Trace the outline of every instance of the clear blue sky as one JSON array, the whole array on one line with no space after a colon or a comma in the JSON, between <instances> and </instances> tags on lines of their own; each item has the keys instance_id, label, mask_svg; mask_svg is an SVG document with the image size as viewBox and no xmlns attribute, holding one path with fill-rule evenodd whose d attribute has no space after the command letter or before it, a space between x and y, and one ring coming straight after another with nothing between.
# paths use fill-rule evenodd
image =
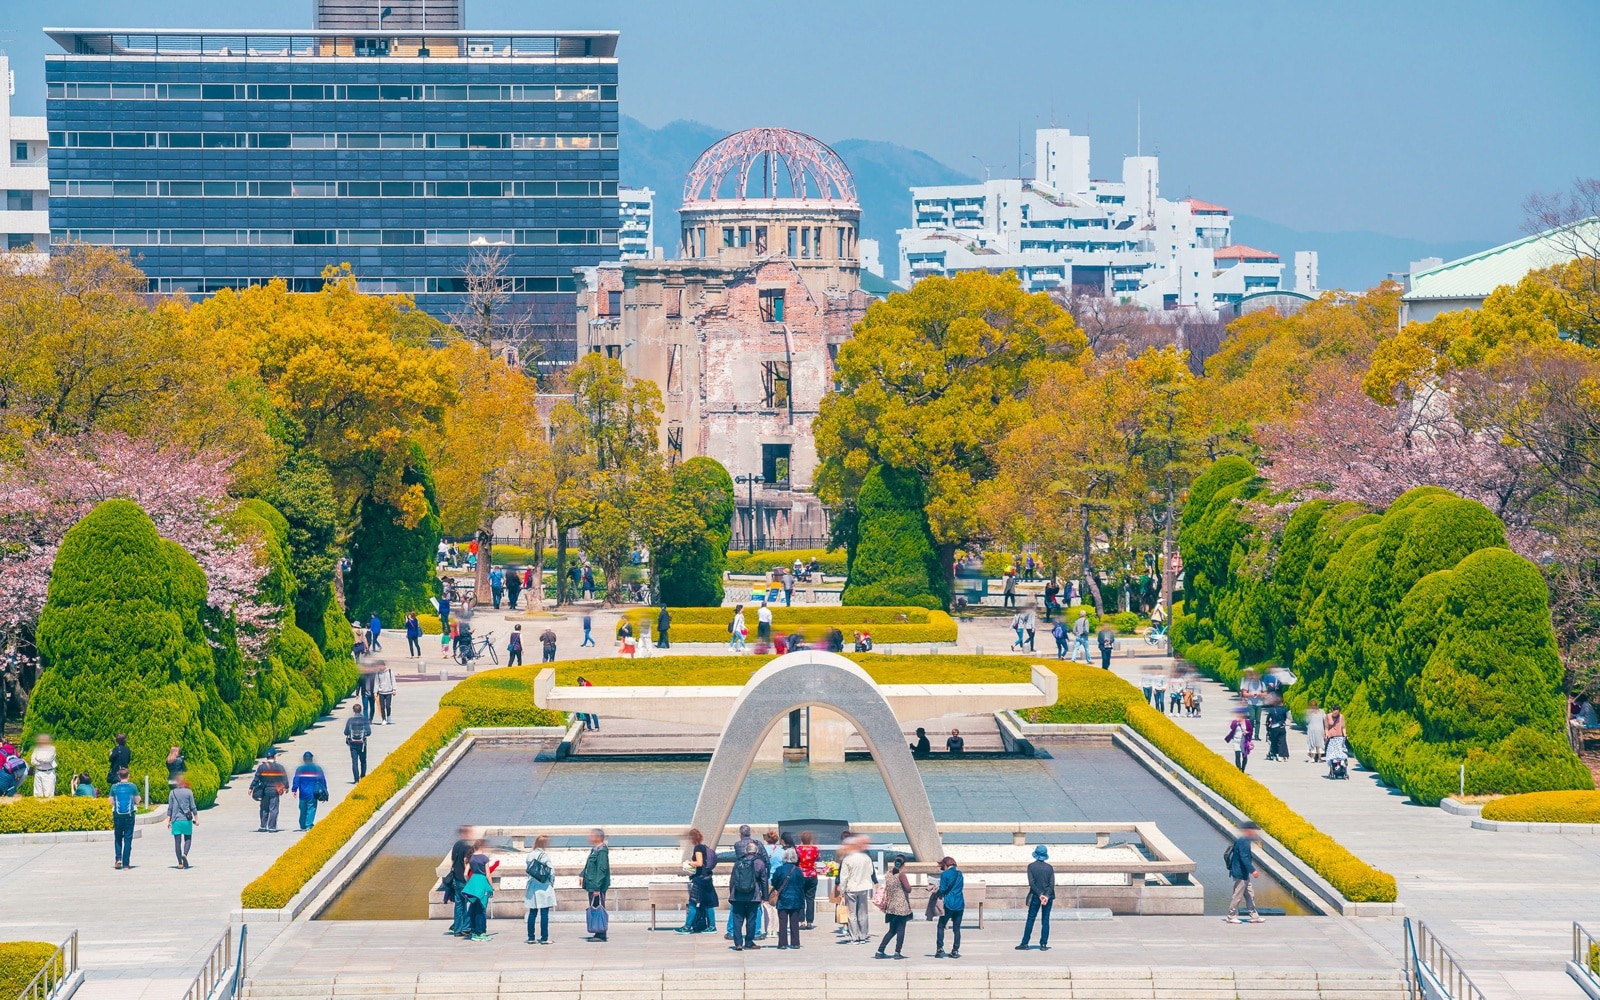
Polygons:
<instances>
[{"instance_id":1,"label":"clear blue sky","mask_svg":"<svg viewBox=\"0 0 1600 1000\"><path fill-rule=\"evenodd\" d=\"M531 2L527 0L467 0L468 28L616 28L622 32L622 110L652 126L685 117L732 129L762 124L800 128L825 139L876 138L918 148L966 172L1016 173L1018 128L1030 153L1032 128L1052 120L1093 135L1095 175L1119 175L1119 157L1134 150L1136 108L1142 105L1144 148L1160 151L1164 194L1197 196L1298 229L1374 231L1426 240L1499 240L1517 236L1524 196L1600 174L1600 4L1593 0L1296 3L1068 2L1061 0L787 0ZM0 0L0 39L16 73L16 113L42 113L43 26L310 26L311 0Z\"/></svg>"}]
</instances>

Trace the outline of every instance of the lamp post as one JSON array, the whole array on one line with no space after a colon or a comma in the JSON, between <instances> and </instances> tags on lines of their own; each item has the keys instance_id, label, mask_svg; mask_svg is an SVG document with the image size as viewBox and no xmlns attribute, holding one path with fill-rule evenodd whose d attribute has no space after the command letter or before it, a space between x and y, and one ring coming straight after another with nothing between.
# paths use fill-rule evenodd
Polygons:
<instances>
[{"instance_id":1,"label":"lamp post","mask_svg":"<svg viewBox=\"0 0 1600 1000\"><path fill-rule=\"evenodd\" d=\"M747 486L748 506L750 519L747 534L747 551L752 554L755 550L755 538L757 522L753 496L754 486L764 482L763 476L759 474L735 476L735 483Z\"/></svg>"},{"instance_id":2,"label":"lamp post","mask_svg":"<svg viewBox=\"0 0 1600 1000\"><path fill-rule=\"evenodd\" d=\"M1174 496L1172 478L1169 471L1165 498L1158 496L1153 498L1154 516L1163 528L1161 560L1161 591L1159 602L1167 616L1170 649L1170 631L1172 619L1172 601L1174 586L1174 580L1172 562L1172 526L1175 512L1173 508Z\"/></svg>"}]
</instances>

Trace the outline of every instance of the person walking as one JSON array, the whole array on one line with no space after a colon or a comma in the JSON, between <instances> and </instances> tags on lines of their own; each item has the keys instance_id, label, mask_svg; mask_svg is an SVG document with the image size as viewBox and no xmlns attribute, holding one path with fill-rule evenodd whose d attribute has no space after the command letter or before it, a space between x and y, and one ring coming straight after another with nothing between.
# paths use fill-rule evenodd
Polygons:
<instances>
[{"instance_id":1,"label":"person walking","mask_svg":"<svg viewBox=\"0 0 1600 1000\"><path fill-rule=\"evenodd\" d=\"M1089 641L1090 627L1086 610L1080 609L1079 615L1073 626L1073 633L1075 643L1071 658L1075 663L1078 655L1081 652L1085 666L1090 663L1089 652Z\"/></svg>"},{"instance_id":2,"label":"person walking","mask_svg":"<svg viewBox=\"0 0 1600 1000\"><path fill-rule=\"evenodd\" d=\"M962 921L964 914L964 876L960 871L955 860L948 855L939 861L941 875L934 894L942 901L944 910L938 920L935 958L945 958L944 944L946 924L950 925L952 930L952 947L948 957L954 959L959 957Z\"/></svg>"},{"instance_id":3,"label":"person walking","mask_svg":"<svg viewBox=\"0 0 1600 1000\"><path fill-rule=\"evenodd\" d=\"M744 606L740 604L736 605L728 626L730 638L730 648L737 652L742 652L746 649L745 639L747 632L747 625L743 610Z\"/></svg>"},{"instance_id":4,"label":"person walking","mask_svg":"<svg viewBox=\"0 0 1600 1000\"><path fill-rule=\"evenodd\" d=\"M524 585L523 575L514 569L505 575L506 594L510 610L518 610L518 601Z\"/></svg>"},{"instance_id":5,"label":"person walking","mask_svg":"<svg viewBox=\"0 0 1600 1000\"><path fill-rule=\"evenodd\" d=\"M1036 614L1031 604L1022 611L1022 626L1025 636L1027 651L1035 653L1035 639L1037 623Z\"/></svg>"},{"instance_id":6,"label":"person walking","mask_svg":"<svg viewBox=\"0 0 1600 1000\"><path fill-rule=\"evenodd\" d=\"M186 774L179 774L174 787L170 789L167 807L167 827L173 838L177 865L180 870L186 870L192 867L188 859L194 827L198 822L198 812L196 802Z\"/></svg>"},{"instance_id":7,"label":"person walking","mask_svg":"<svg viewBox=\"0 0 1600 1000\"><path fill-rule=\"evenodd\" d=\"M143 802L137 785L129 780L129 769L123 765L115 774L116 781L109 787L108 796L111 802L113 818L114 870L131 869L131 852L137 808Z\"/></svg>"},{"instance_id":8,"label":"person walking","mask_svg":"<svg viewBox=\"0 0 1600 1000\"><path fill-rule=\"evenodd\" d=\"M535 838L533 848L525 861L525 870L528 880L525 892L525 905L527 916L527 944L549 945L549 914L557 904L554 873L551 858L547 850L549 839L547 835L540 835Z\"/></svg>"},{"instance_id":9,"label":"person walking","mask_svg":"<svg viewBox=\"0 0 1600 1000\"><path fill-rule=\"evenodd\" d=\"M582 570L582 588L585 600L592 600L594 596L596 585L592 567L585 565Z\"/></svg>"},{"instance_id":10,"label":"person walking","mask_svg":"<svg viewBox=\"0 0 1600 1000\"><path fill-rule=\"evenodd\" d=\"M1096 639L1102 662L1102 669L1109 671L1112 654L1115 648L1117 634L1115 628L1107 621L1103 621L1097 633Z\"/></svg>"},{"instance_id":11,"label":"person walking","mask_svg":"<svg viewBox=\"0 0 1600 1000\"><path fill-rule=\"evenodd\" d=\"M819 880L817 865L820 858L820 850L814 843L814 834L810 831L802 831L799 845L796 849L802 877L802 886L804 897L804 910L801 929L815 929L815 901Z\"/></svg>"},{"instance_id":12,"label":"person walking","mask_svg":"<svg viewBox=\"0 0 1600 1000\"><path fill-rule=\"evenodd\" d=\"M1251 879L1258 878L1260 873L1253 860L1253 849L1260 837L1259 825L1251 821L1246 821L1241 826L1232 846L1225 853L1225 859L1234 883L1226 923L1265 923L1264 918L1257 911ZM1238 914L1241 905L1247 910L1248 915L1241 920Z\"/></svg>"},{"instance_id":13,"label":"person walking","mask_svg":"<svg viewBox=\"0 0 1600 1000\"><path fill-rule=\"evenodd\" d=\"M1307 738L1307 762L1320 762L1324 754L1326 738L1325 715L1316 698L1311 698L1308 703L1305 713L1305 722Z\"/></svg>"},{"instance_id":14,"label":"person walking","mask_svg":"<svg viewBox=\"0 0 1600 1000\"><path fill-rule=\"evenodd\" d=\"M1177 715L1181 713L1183 706L1183 698L1187 683L1182 668L1175 667L1169 671L1165 682L1167 694L1167 714L1172 715Z\"/></svg>"},{"instance_id":15,"label":"person walking","mask_svg":"<svg viewBox=\"0 0 1600 1000\"><path fill-rule=\"evenodd\" d=\"M870 942L869 913L868 908L876 876L868 852L870 842L864 834L850 838L841 850L843 855L839 861L838 883L849 915L847 927L848 935L844 942L865 943Z\"/></svg>"},{"instance_id":16,"label":"person walking","mask_svg":"<svg viewBox=\"0 0 1600 1000\"><path fill-rule=\"evenodd\" d=\"M1051 634L1056 646L1056 657L1058 661L1065 660L1068 653L1068 629L1065 622L1058 620L1052 625Z\"/></svg>"},{"instance_id":17,"label":"person walking","mask_svg":"<svg viewBox=\"0 0 1600 1000\"><path fill-rule=\"evenodd\" d=\"M382 631L382 623L379 615L375 610L371 616L367 627L369 636L370 649L375 652L382 650L380 638Z\"/></svg>"},{"instance_id":18,"label":"person walking","mask_svg":"<svg viewBox=\"0 0 1600 1000\"><path fill-rule=\"evenodd\" d=\"M1052 614L1056 608L1061 589L1057 578L1053 572L1044 586L1043 591L1045 602L1045 610L1044 621L1048 624L1051 620Z\"/></svg>"},{"instance_id":19,"label":"person walking","mask_svg":"<svg viewBox=\"0 0 1600 1000\"><path fill-rule=\"evenodd\" d=\"M258 803L260 824L257 832L278 833L278 821L281 796L288 790L288 775L277 759L278 751L277 747L267 747L263 760L254 773L250 787L251 795Z\"/></svg>"},{"instance_id":20,"label":"person walking","mask_svg":"<svg viewBox=\"0 0 1600 1000\"><path fill-rule=\"evenodd\" d=\"M1002 607L1016 608L1016 587L1017 581L1013 567L1008 567L1004 579L1002 593L1003 598Z\"/></svg>"},{"instance_id":21,"label":"person walking","mask_svg":"<svg viewBox=\"0 0 1600 1000\"><path fill-rule=\"evenodd\" d=\"M904 959L902 952L906 928L912 917L912 909L910 901L910 883L903 871L906 860L905 854L896 854L884 884L883 910L888 928L882 938L875 955L879 959L891 958L885 952L891 940L895 942L893 959Z\"/></svg>"},{"instance_id":22,"label":"person walking","mask_svg":"<svg viewBox=\"0 0 1600 1000\"><path fill-rule=\"evenodd\" d=\"M1024 648L1025 633L1024 632L1023 617L1020 611L1016 611L1011 618L1010 626L1015 634L1015 638L1009 648L1015 650L1020 650Z\"/></svg>"},{"instance_id":23,"label":"person walking","mask_svg":"<svg viewBox=\"0 0 1600 1000\"><path fill-rule=\"evenodd\" d=\"M656 647L665 649L670 647L669 632L672 621L668 608L663 604L658 615L656 632L657 638Z\"/></svg>"},{"instance_id":24,"label":"person walking","mask_svg":"<svg viewBox=\"0 0 1600 1000\"><path fill-rule=\"evenodd\" d=\"M557 634L548 626L539 636L542 653L542 663L555 663L557 650ZM519 651L519 663L520 661L520 649Z\"/></svg>"},{"instance_id":25,"label":"person walking","mask_svg":"<svg viewBox=\"0 0 1600 1000\"><path fill-rule=\"evenodd\" d=\"M377 700L377 707L382 717L381 725L392 725L392 705L396 687L396 678L390 666L384 661L378 661L375 675L374 690Z\"/></svg>"},{"instance_id":26,"label":"person walking","mask_svg":"<svg viewBox=\"0 0 1600 1000\"><path fill-rule=\"evenodd\" d=\"M579 648L596 645L591 633L592 623L592 618L590 614L586 613L582 616L583 638Z\"/></svg>"},{"instance_id":27,"label":"person walking","mask_svg":"<svg viewBox=\"0 0 1600 1000\"><path fill-rule=\"evenodd\" d=\"M1051 910L1056 897L1056 874L1048 859L1048 848L1041 843L1033 849L1033 860L1027 867L1028 901L1028 911L1022 940L1015 950L1028 951L1036 917L1041 916L1039 951L1049 951L1050 921Z\"/></svg>"},{"instance_id":28,"label":"person walking","mask_svg":"<svg viewBox=\"0 0 1600 1000\"><path fill-rule=\"evenodd\" d=\"M369 719L363 712L361 704L354 704L352 708L352 715L347 719L344 729L345 741L350 752L353 778L352 785L358 782L367 774L367 747L372 731Z\"/></svg>"},{"instance_id":29,"label":"person walking","mask_svg":"<svg viewBox=\"0 0 1600 1000\"><path fill-rule=\"evenodd\" d=\"M1289 712L1279 696L1275 694L1269 697L1270 704L1265 713L1265 723L1269 746L1268 760L1288 761L1287 733Z\"/></svg>"},{"instance_id":30,"label":"person walking","mask_svg":"<svg viewBox=\"0 0 1600 1000\"><path fill-rule=\"evenodd\" d=\"M32 795L36 798L47 799L55 797L56 790L58 759L57 749L50 734L40 733L37 738L30 759L33 775Z\"/></svg>"},{"instance_id":31,"label":"person walking","mask_svg":"<svg viewBox=\"0 0 1600 1000\"><path fill-rule=\"evenodd\" d=\"M328 800L328 787L325 772L315 761L312 751L304 751L303 757L292 778L291 789L297 799L299 808L298 825L301 832L310 830L314 826L318 804Z\"/></svg>"},{"instance_id":32,"label":"person walking","mask_svg":"<svg viewBox=\"0 0 1600 1000\"><path fill-rule=\"evenodd\" d=\"M805 906L804 877L798 859L798 851L794 848L784 848L780 856L781 862L773 871L770 877L771 888L777 912L778 950L796 949L800 947L799 932Z\"/></svg>"},{"instance_id":33,"label":"person walking","mask_svg":"<svg viewBox=\"0 0 1600 1000\"><path fill-rule=\"evenodd\" d=\"M716 862L716 855L705 843L700 829L691 828L687 835L691 845L689 865L688 902L684 926L676 929L677 933L699 933L703 931L714 931L716 925L715 916L716 896L712 875Z\"/></svg>"},{"instance_id":34,"label":"person walking","mask_svg":"<svg viewBox=\"0 0 1600 1000\"><path fill-rule=\"evenodd\" d=\"M407 614L405 622L405 628L408 644L408 654L419 659L423 656L420 643L423 632L417 613L413 611Z\"/></svg>"},{"instance_id":35,"label":"person walking","mask_svg":"<svg viewBox=\"0 0 1600 1000\"><path fill-rule=\"evenodd\" d=\"M589 835L591 849L583 867L580 881L583 889L588 895L590 907L605 911L606 898L611 882L608 846L603 829L594 828ZM607 931L602 928L589 936L586 940L604 943L607 939Z\"/></svg>"},{"instance_id":36,"label":"person walking","mask_svg":"<svg viewBox=\"0 0 1600 1000\"><path fill-rule=\"evenodd\" d=\"M1246 770L1249 756L1253 748L1255 731L1247 708L1241 707L1236 709L1224 741L1235 745L1234 757L1236 766L1241 772Z\"/></svg>"},{"instance_id":37,"label":"person walking","mask_svg":"<svg viewBox=\"0 0 1600 1000\"><path fill-rule=\"evenodd\" d=\"M491 592L493 610L499 610L504 593L505 585L505 573L500 567L493 567L489 574L489 580Z\"/></svg>"},{"instance_id":38,"label":"person walking","mask_svg":"<svg viewBox=\"0 0 1600 1000\"><path fill-rule=\"evenodd\" d=\"M115 742L108 755L107 787L114 785L119 779L119 774L122 770L131 768L131 751L127 744L127 734L118 732L115 737Z\"/></svg>"},{"instance_id":39,"label":"person walking","mask_svg":"<svg viewBox=\"0 0 1600 1000\"><path fill-rule=\"evenodd\" d=\"M377 664L373 663L362 664L358 682L358 689L359 702L366 717L370 720L376 717L376 682Z\"/></svg>"},{"instance_id":40,"label":"person walking","mask_svg":"<svg viewBox=\"0 0 1600 1000\"><path fill-rule=\"evenodd\" d=\"M795 572L791 570L785 570L782 581L783 585L785 605L787 607L792 605L793 594L797 583L797 576Z\"/></svg>"},{"instance_id":41,"label":"person walking","mask_svg":"<svg viewBox=\"0 0 1600 1000\"><path fill-rule=\"evenodd\" d=\"M771 647L772 637L773 614L770 606L764 600L757 610L758 628L758 651L764 651Z\"/></svg>"},{"instance_id":42,"label":"person walking","mask_svg":"<svg viewBox=\"0 0 1600 1000\"><path fill-rule=\"evenodd\" d=\"M747 840L735 859L729 881L729 898L734 917L734 924L732 950L736 951L760 949L755 940L759 907L767 895L769 872L765 854L759 841Z\"/></svg>"}]
</instances>

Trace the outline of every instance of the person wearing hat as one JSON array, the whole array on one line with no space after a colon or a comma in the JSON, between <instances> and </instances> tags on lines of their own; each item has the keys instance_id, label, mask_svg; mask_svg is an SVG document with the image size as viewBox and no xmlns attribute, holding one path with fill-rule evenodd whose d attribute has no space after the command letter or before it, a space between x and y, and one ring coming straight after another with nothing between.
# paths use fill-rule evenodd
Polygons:
<instances>
[{"instance_id":1,"label":"person wearing hat","mask_svg":"<svg viewBox=\"0 0 1600 1000\"><path fill-rule=\"evenodd\" d=\"M288 790L288 774L277 760L278 749L270 746L264 754L264 759L255 772L250 785L251 796L258 801L260 822L257 832L277 832L280 797Z\"/></svg>"},{"instance_id":2,"label":"person wearing hat","mask_svg":"<svg viewBox=\"0 0 1600 1000\"><path fill-rule=\"evenodd\" d=\"M1257 912L1251 879L1259 877L1260 873L1253 860L1253 850L1261 835L1258 824L1247 820L1240 827L1238 836L1223 856L1234 883L1226 923L1265 923L1264 918ZM1248 916L1242 919L1237 915L1241 904L1247 908Z\"/></svg>"},{"instance_id":3,"label":"person wearing hat","mask_svg":"<svg viewBox=\"0 0 1600 1000\"><path fill-rule=\"evenodd\" d=\"M312 751L304 751L302 761L293 776L292 789L299 802L299 828L302 832L310 830L314 825L318 803L328 800L328 787L324 771L315 761Z\"/></svg>"},{"instance_id":4,"label":"person wearing hat","mask_svg":"<svg viewBox=\"0 0 1600 1000\"><path fill-rule=\"evenodd\" d=\"M1036 919L1042 912L1039 951L1049 951L1050 915L1056 896L1056 874L1048 859L1048 848L1041 843L1033 849L1033 861L1027 866L1028 892L1028 911L1023 938L1015 950L1028 950Z\"/></svg>"}]
</instances>

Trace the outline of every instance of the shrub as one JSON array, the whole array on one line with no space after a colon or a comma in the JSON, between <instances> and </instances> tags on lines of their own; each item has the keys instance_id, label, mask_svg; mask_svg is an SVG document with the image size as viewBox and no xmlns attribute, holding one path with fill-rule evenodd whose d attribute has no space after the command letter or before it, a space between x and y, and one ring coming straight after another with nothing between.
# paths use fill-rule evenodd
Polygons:
<instances>
[{"instance_id":1,"label":"shrub","mask_svg":"<svg viewBox=\"0 0 1600 1000\"><path fill-rule=\"evenodd\" d=\"M419 445L415 447L400 480L405 487L419 487L426 506L426 514L410 525L402 510L368 496L361 501L359 522L350 543L352 568L345 578L346 606L352 618L364 621L376 611L385 622L402 620L408 610L426 606L433 594L440 525L432 478Z\"/></svg>"},{"instance_id":2,"label":"shrub","mask_svg":"<svg viewBox=\"0 0 1600 1000\"><path fill-rule=\"evenodd\" d=\"M0 942L0 998L17 998L51 960L59 946L55 944L27 941ZM65 975L64 962L58 959L56 963L56 976Z\"/></svg>"},{"instance_id":3,"label":"shrub","mask_svg":"<svg viewBox=\"0 0 1600 1000\"><path fill-rule=\"evenodd\" d=\"M726 469L715 460L707 457L694 457L676 466L672 471L671 492L673 501L687 511L692 511L697 525L687 530L686 540L661 546L652 556L656 590L664 604L717 605L723 600L723 576L735 507L733 482Z\"/></svg>"},{"instance_id":4,"label":"shrub","mask_svg":"<svg viewBox=\"0 0 1600 1000\"><path fill-rule=\"evenodd\" d=\"M110 799L58 796L48 799L25 797L0 806L0 834L112 830Z\"/></svg>"},{"instance_id":5,"label":"shrub","mask_svg":"<svg viewBox=\"0 0 1600 1000\"><path fill-rule=\"evenodd\" d=\"M557 680L560 685L571 686L580 675L597 686L742 685L774 656L733 657L704 655L660 657L632 660L613 658L562 662L557 665ZM1032 666L1022 658L967 655L924 656L845 653L846 657L861 666L877 683L890 684L1017 683L1029 680ZM499 670L483 676L505 672Z\"/></svg>"},{"instance_id":6,"label":"shrub","mask_svg":"<svg viewBox=\"0 0 1600 1000\"><path fill-rule=\"evenodd\" d=\"M794 625L920 624L929 622L936 613L930 609L919 607L849 607L825 605L786 605L771 605L775 630ZM670 607L673 632L683 625L714 625L725 630L734 610L727 607ZM636 628L646 622L654 624L659 608L631 608L624 615ZM747 621L752 620L755 605L745 605Z\"/></svg>"},{"instance_id":7,"label":"shrub","mask_svg":"<svg viewBox=\"0 0 1600 1000\"><path fill-rule=\"evenodd\" d=\"M792 568L794 560L798 558L807 565L815 558L818 562L820 572L829 577L843 578L847 570L847 557L845 552L820 549L802 549L798 550L757 550L752 553L741 551L728 551L726 568L729 573L744 575L764 575L775 569Z\"/></svg>"},{"instance_id":8,"label":"shrub","mask_svg":"<svg viewBox=\"0 0 1600 1000\"><path fill-rule=\"evenodd\" d=\"M1600 824L1600 792L1582 790L1578 791L1548 791L1519 794L1496 799L1484 805L1481 816L1485 819L1504 822Z\"/></svg>"},{"instance_id":9,"label":"shrub","mask_svg":"<svg viewBox=\"0 0 1600 1000\"><path fill-rule=\"evenodd\" d=\"M544 664L504 668L470 676L440 698L440 706L460 709L465 727L560 726L567 724L565 713L537 708L533 702L533 681Z\"/></svg>"},{"instance_id":10,"label":"shrub","mask_svg":"<svg viewBox=\"0 0 1600 1000\"><path fill-rule=\"evenodd\" d=\"M418 614L418 622L425 636L437 636L443 631L442 622L438 614Z\"/></svg>"},{"instance_id":11,"label":"shrub","mask_svg":"<svg viewBox=\"0 0 1600 1000\"><path fill-rule=\"evenodd\" d=\"M497 544L492 547L491 560L492 565L525 567L533 564L535 557L535 550L530 547L506 544ZM542 555L543 570L554 570L555 560L555 552L547 547Z\"/></svg>"},{"instance_id":12,"label":"shrub","mask_svg":"<svg viewBox=\"0 0 1600 1000\"><path fill-rule=\"evenodd\" d=\"M848 644L855 631L868 631L876 645L895 643L951 643L957 639L957 625L946 612L919 608L857 608L845 607L783 608L774 608L774 635L784 635L797 631L811 641L821 641L830 628L839 628ZM732 617L732 609L680 609L687 612L716 612L716 624L693 620L709 616L690 615L691 621L683 624L678 617L679 609L672 609L673 620L670 635L674 643L725 643L729 641L728 624ZM637 635L643 624L649 623L653 631L657 610L632 608L625 616L633 623ZM755 628L755 612L747 607L745 615L753 636ZM863 618L884 619L881 623Z\"/></svg>"},{"instance_id":13,"label":"shrub","mask_svg":"<svg viewBox=\"0 0 1600 1000\"><path fill-rule=\"evenodd\" d=\"M842 603L846 605L917 605L944 608L948 603L947 581L926 520L921 479L914 473L879 465L867 474L857 497L857 542Z\"/></svg>"},{"instance_id":14,"label":"shrub","mask_svg":"<svg viewBox=\"0 0 1600 1000\"><path fill-rule=\"evenodd\" d=\"M1120 635L1134 635L1144 622L1137 612L1131 611L1122 611L1109 616L1112 621L1114 627Z\"/></svg>"}]
</instances>

